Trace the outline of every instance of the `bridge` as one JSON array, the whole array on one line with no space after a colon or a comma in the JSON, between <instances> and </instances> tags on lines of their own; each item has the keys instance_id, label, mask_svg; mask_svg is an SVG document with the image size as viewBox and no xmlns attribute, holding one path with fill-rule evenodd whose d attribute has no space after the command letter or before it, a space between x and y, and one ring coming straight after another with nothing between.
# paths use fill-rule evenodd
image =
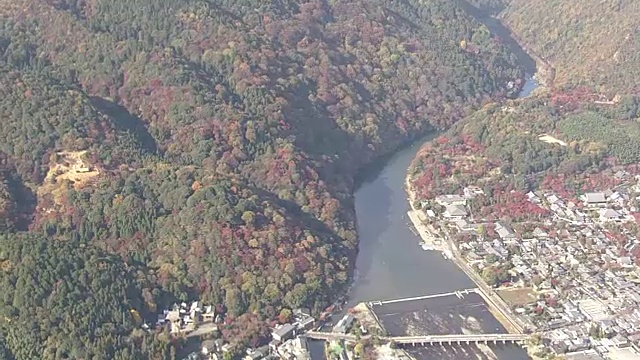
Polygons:
<instances>
[{"instance_id":1,"label":"bridge","mask_svg":"<svg viewBox=\"0 0 640 360\"><path fill-rule=\"evenodd\" d=\"M454 344L458 345L465 344L476 344L480 343L485 344L492 344L523 343L528 339L528 335L524 334L456 334L454 335L436 335L414 336L402 336L389 338L389 340L393 340L396 344L401 344L417 346L433 345L437 344L442 345L450 345Z\"/></svg>"},{"instance_id":2,"label":"bridge","mask_svg":"<svg viewBox=\"0 0 640 360\"><path fill-rule=\"evenodd\" d=\"M525 334L455 334L453 335L434 335L412 336L380 337L383 341L392 341L399 345L423 346L436 345L446 345L483 344L506 344L523 343L530 337ZM358 340L356 336L348 334L310 331L305 334L309 338L328 341L335 340L341 340L354 342ZM364 336L360 338L366 339L369 336Z\"/></svg>"},{"instance_id":3,"label":"bridge","mask_svg":"<svg viewBox=\"0 0 640 360\"><path fill-rule=\"evenodd\" d=\"M452 296L456 296L460 298L470 293L477 293L479 288L470 288L472 289L467 289L446 293L437 294L404 298L399 299L376 301L370 301L368 306L380 306L388 304L411 301L423 300L442 297Z\"/></svg>"}]
</instances>

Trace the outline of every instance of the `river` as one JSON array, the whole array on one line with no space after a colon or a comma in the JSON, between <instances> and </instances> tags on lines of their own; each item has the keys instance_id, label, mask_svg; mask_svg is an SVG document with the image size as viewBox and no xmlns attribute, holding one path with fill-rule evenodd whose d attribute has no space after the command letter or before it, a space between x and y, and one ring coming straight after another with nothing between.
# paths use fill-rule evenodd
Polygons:
<instances>
[{"instance_id":1,"label":"river","mask_svg":"<svg viewBox=\"0 0 640 360\"><path fill-rule=\"evenodd\" d=\"M439 252L423 251L418 244L421 239L410 230L406 213L410 208L404 186L408 168L423 143L431 140L438 135L433 134L400 151L387 160L383 168L367 173L355 195L355 206L359 244L354 282L350 291L347 307L352 307L363 301L392 299L444 293L474 287L474 283L451 261L445 260ZM483 302L476 299L466 299L462 303L454 296L450 300L440 299L440 305L428 304L422 313L409 309L395 309L392 314L397 315L389 324L381 317L382 323L391 325L393 329L387 328L389 332L401 331L403 326L397 323L403 310L415 321L426 323L436 321L433 316L440 318L470 318L479 321L483 331L506 332L500 323L487 311L486 306L476 306ZM482 357L482 354L468 349L455 349L443 354L440 349L435 351L417 350L412 352L413 356L420 359L466 359L470 357ZM529 358L523 349L516 347L502 347L493 350L498 359L516 360ZM539 86L533 75L528 75L519 97L527 97ZM434 313L433 309L441 307L444 300L447 305L447 312ZM461 326L451 324L449 331L462 332ZM431 318L424 318L428 306ZM423 330L434 333L426 324ZM535 70L527 66L528 71ZM470 308L476 309L469 313Z\"/></svg>"},{"instance_id":2,"label":"river","mask_svg":"<svg viewBox=\"0 0 640 360\"><path fill-rule=\"evenodd\" d=\"M422 144L435 138L438 134L433 134L399 151L385 162L383 167L365 170L366 174L355 194L355 206L359 244L354 281L348 295L347 309L363 301L391 299L445 293L476 286L452 261L445 260L439 252L423 251L418 244L420 240L409 228L407 214L410 207L404 187L408 168ZM407 331L407 317L413 322L410 326L423 325L422 331L432 333L450 332L461 333L466 319L478 320L482 332L507 332L488 310L482 300L473 296L460 300L456 296L421 304L412 304L391 309L381 309L379 316L389 333ZM532 75L536 73L536 63L511 36L511 32L497 20L479 11L464 0L458 0L464 9L489 28L492 33L500 37L516 56L527 73L526 81L518 98L528 97L539 85ZM486 356L483 352L467 347L443 349L421 349L410 351L411 355L420 360L449 359L492 358L513 360L530 359L525 351L518 347L509 346L492 349L495 355ZM316 348L314 360L324 358L319 344L315 344ZM433 323L447 323L448 329L434 329Z\"/></svg>"},{"instance_id":3,"label":"river","mask_svg":"<svg viewBox=\"0 0 640 360\"><path fill-rule=\"evenodd\" d=\"M444 293L475 287L474 283L451 261L445 260L439 252L422 250L418 244L421 239L409 230L407 212L410 208L404 186L408 168L423 142L436 138L434 134L403 149L390 158L382 169L368 174L355 194L355 207L359 240L359 251L356 261L356 268L354 282L350 291L347 307L352 307L363 301L392 299ZM497 330L501 332L505 330L494 317L486 311L482 310L473 316L483 321L482 327L485 331ZM495 349L498 358L513 360L528 358L524 350L513 347ZM537 86L536 80L529 75L520 97L528 96ZM422 351L412 355L425 359L444 359L443 353L430 353ZM468 358L469 354L463 352L450 358ZM453 332L458 332L462 329L449 329Z\"/></svg>"},{"instance_id":4,"label":"river","mask_svg":"<svg viewBox=\"0 0 640 360\"><path fill-rule=\"evenodd\" d=\"M418 243L420 239L409 230L407 215L409 204L404 187L404 183L408 167L422 143L420 142L404 149L388 160L386 166L378 173L365 180L355 195L355 206L359 239L359 252L357 257L354 283L349 294L349 307L365 300L382 300L448 292L466 288L474 287L473 282L452 262L444 260L440 252L423 252Z\"/></svg>"}]
</instances>

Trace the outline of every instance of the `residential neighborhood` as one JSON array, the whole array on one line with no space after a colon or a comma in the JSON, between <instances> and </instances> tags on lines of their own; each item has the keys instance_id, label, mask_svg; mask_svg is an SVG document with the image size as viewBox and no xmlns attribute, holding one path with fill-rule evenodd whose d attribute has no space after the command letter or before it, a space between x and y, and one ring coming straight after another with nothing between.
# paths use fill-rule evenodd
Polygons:
<instances>
[{"instance_id":1,"label":"residential neighborhood","mask_svg":"<svg viewBox=\"0 0 640 360\"><path fill-rule=\"evenodd\" d=\"M640 270L635 262L640 251L640 244L636 230L637 203L640 198L640 178L623 174L615 174L624 180L617 187L587 191L578 198L565 198L551 191L536 191L526 194L526 201L538 209L536 217L523 221L490 220L476 215L471 211L475 197L483 195L476 187L466 188L463 194L450 194L420 201L419 215L420 223L416 227L424 239L435 239L426 249L447 250L446 243L451 243L466 264L476 272L508 305L512 316L532 334L540 354L568 355L566 359L618 359L639 358L640 344ZM439 242L438 238L450 241Z\"/></svg>"}]
</instances>

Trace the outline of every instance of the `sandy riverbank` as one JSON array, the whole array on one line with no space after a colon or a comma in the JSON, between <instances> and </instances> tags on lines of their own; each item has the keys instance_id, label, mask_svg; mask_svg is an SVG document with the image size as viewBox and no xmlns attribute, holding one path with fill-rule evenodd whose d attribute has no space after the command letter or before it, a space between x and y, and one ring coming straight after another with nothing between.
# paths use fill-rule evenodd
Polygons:
<instances>
[{"instance_id":1,"label":"sandy riverbank","mask_svg":"<svg viewBox=\"0 0 640 360\"><path fill-rule=\"evenodd\" d=\"M415 207L416 196L417 197L416 193L411 184L410 174L405 177L405 190L408 195L409 203L412 210L413 211L419 210Z\"/></svg>"},{"instance_id":2,"label":"sandy riverbank","mask_svg":"<svg viewBox=\"0 0 640 360\"><path fill-rule=\"evenodd\" d=\"M415 206L417 196L411 185L409 176L406 176L405 183L405 190L408 195L408 199L412 210L406 212L413 226L418 233L426 247L427 250L445 251L444 242L436 237L430 229L424 224L427 218L426 217L425 212Z\"/></svg>"}]
</instances>

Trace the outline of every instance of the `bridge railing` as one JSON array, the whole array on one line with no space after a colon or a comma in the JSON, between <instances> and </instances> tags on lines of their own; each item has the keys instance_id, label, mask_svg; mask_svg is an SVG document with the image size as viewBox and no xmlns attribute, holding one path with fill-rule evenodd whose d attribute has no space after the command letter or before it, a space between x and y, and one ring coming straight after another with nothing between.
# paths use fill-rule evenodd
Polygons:
<instances>
[{"instance_id":1,"label":"bridge railing","mask_svg":"<svg viewBox=\"0 0 640 360\"><path fill-rule=\"evenodd\" d=\"M530 337L525 334L453 334L451 335L435 335L413 336L379 337L384 341L393 341L399 344L444 343L455 343L493 342L524 342ZM353 335L338 333L308 332L305 336L312 338L326 340L341 340L354 341L358 338ZM365 336L361 338L367 338L370 336Z\"/></svg>"}]
</instances>

